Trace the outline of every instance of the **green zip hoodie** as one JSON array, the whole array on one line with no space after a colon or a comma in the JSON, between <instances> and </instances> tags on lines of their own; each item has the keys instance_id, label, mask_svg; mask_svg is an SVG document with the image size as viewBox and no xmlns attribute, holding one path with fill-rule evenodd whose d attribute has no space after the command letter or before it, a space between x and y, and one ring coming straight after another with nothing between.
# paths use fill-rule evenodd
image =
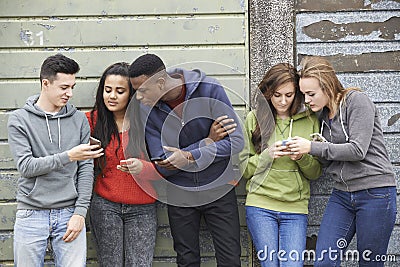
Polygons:
<instances>
[{"instance_id":1,"label":"green zip hoodie","mask_svg":"<svg viewBox=\"0 0 400 267\"><path fill-rule=\"evenodd\" d=\"M241 169L244 178L249 179L246 185L247 195L246 206L252 206L276 211L294 213L308 214L308 203L310 196L310 188L309 179L316 179L321 175L322 169L320 164L317 159L308 154L303 155L301 159L294 161L287 156L275 159L270 158L267 149L258 155L251 140L251 136L256 127L256 116L253 110L248 115L245 122L246 140L246 146L240 155ZM316 116L307 111L303 111L291 117L283 120L277 117L275 131L268 143L271 145L276 141L298 136L310 139L310 134L315 133L319 131L319 123Z\"/></svg>"}]
</instances>

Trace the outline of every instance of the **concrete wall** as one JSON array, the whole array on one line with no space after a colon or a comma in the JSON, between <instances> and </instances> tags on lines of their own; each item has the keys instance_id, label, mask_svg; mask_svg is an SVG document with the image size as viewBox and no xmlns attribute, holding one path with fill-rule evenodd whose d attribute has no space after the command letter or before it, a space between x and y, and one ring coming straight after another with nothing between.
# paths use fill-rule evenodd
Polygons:
<instances>
[{"instance_id":1,"label":"concrete wall","mask_svg":"<svg viewBox=\"0 0 400 267\"><path fill-rule=\"evenodd\" d=\"M319 55L325 57L332 62L339 77L345 87L356 86L361 87L375 103L379 111L379 115L383 127L386 146L396 174L397 181L399 181L400 164L400 122L396 123L392 126L388 126L388 119L400 111L400 34L400 1L314 1L300 0L295 3L296 53L295 62L300 62L302 57L309 55ZM320 223L332 183L329 177L323 177L312 185L313 196L310 205L309 227L310 247L314 247ZM387 262L385 266L398 266L400 253L400 224L399 217L397 217L396 224L389 245L388 254L395 255L397 262ZM350 245L350 249L357 249L355 240ZM353 262L348 262L345 266L358 266Z\"/></svg>"}]
</instances>

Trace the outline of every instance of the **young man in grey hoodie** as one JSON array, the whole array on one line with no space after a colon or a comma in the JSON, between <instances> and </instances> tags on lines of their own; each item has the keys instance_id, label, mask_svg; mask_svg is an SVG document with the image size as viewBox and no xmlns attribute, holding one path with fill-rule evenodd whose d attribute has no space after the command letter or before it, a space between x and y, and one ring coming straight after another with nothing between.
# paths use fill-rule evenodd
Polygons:
<instances>
[{"instance_id":1,"label":"young man in grey hoodie","mask_svg":"<svg viewBox=\"0 0 400 267\"><path fill-rule=\"evenodd\" d=\"M23 108L17 110L10 114L8 122L8 137L10 148L21 176L18 181L17 200L18 204L14 229L14 260L15 266L43 266L48 239L51 242L56 266L85 266L86 258L86 239L85 218L91 197L93 178L93 159L102 156L102 149L97 145L89 145L90 129L85 115L68 102L72 95L72 91L75 85L75 75L79 70L79 65L73 60L60 54L48 57L42 64L40 74L41 90L40 94L30 97Z\"/></svg>"}]
</instances>

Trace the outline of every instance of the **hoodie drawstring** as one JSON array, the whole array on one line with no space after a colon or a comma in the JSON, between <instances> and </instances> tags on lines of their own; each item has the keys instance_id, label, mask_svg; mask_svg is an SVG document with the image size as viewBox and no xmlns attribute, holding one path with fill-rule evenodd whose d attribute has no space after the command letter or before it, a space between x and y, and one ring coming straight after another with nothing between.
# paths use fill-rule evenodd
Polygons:
<instances>
[{"instance_id":1,"label":"hoodie drawstring","mask_svg":"<svg viewBox=\"0 0 400 267\"><path fill-rule=\"evenodd\" d=\"M50 143L54 143L53 142L51 135L49 124L48 118L46 113L45 115L46 121L46 123L48 132L49 140L50 138Z\"/></svg>"},{"instance_id":2,"label":"hoodie drawstring","mask_svg":"<svg viewBox=\"0 0 400 267\"><path fill-rule=\"evenodd\" d=\"M59 116L57 120L58 122L58 146L60 150L61 148L61 131L60 122L60 118Z\"/></svg>"},{"instance_id":3,"label":"hoodie drawstring","mask_svg":"<svg viewBox=\"0 0 400 267\"><path fill-rule=\"evenodd\" d=\"M292 137L292 131L293 119L290 120L289 132L288 139L291 139Z\"/></svg>"},{"instance_id":4,"label":"hoodie drawstring","mask_svg":"<svg viewBox=\"0 0 400 267\"><path fill-rule=\"evenodd\" d=\"M346 142L348 142L349 138L349 137L345 129L342 116L342 105L343 101L344 100L340 101L339 111L341 126L346 138Z\"/></svg>"},{"instance_id":5,"label":"hoodie drawstring","mask_svg":"<svg viewBox=\"0 0 400 267\"><path fill-rule=\"evenodd\" d=\"M61 149L61 133L60 118L57 119L58 127L58 148ZM51 133L50 129L49 122L47 115L47 113L45 116L49 139L50 139L50 143L53 143L52 136L51 138Z\"/></svg>"},{"instance_id":6,"label":"hoodie drawstring","mask_svg":"<svg viewBox=\"0 0 400 267\"><path fill-rule=\"evenodd\" d=\"M342 102L344 101L341 101L339 107L339 116L342 130L345 136L347 142L349 141L349 137L347 132L346 131L343 120L342 113ZM320 132L321 136L323 134L324 124L326 124L327 123L323 120L322 120ZM331 128L327 125L329 130L331 131ZM332 140L332 135L331 138Z\"/></svg>"}]
</instances>

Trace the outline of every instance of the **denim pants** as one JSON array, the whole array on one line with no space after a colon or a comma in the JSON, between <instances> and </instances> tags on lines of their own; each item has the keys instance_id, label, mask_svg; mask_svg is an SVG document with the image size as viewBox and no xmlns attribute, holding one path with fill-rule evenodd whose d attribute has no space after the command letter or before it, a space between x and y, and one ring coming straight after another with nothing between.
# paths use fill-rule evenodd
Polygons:
<instances>
[{"instance_id":1,"label":"denim pants","mask_svg":"<svg viewBox=\"0 0 400 267\"><path fill-rule=\"evenodd\" d=\"M382 187L352 192L346 192L334 189L328 202L321 224L317 240L316 255L316 260L314 266L318 267L325 266L340 266L340 262L345 259L346 255L358 255L359 266L384 266L384 262L380 261L381 257L386 255L389 240L394 226L396 214L396 187ZM357 238L357 251L349 254L344 252L355 234Z\"/></svg>"},{"instance_id":2,"label":"denim pants","mask_svg":"<svg viewBox=\"0 0 400 267\"><path fill-rule=\"evenodd\" d=\"M177 253L177 265L180 267L200 267L200 248L199 244L200 222L203 216L206 224L212 236L216 257L218 267L240 267L241 264L240 259L241 250L240 243L240 231L238 211L235 189L231 189L227 194L219 199L207 204L195 207L180 207L168 205L168 213L171 231L174 243L174 248Z\"/></svg>"},{"instance_id":3,"label":"denim pants","mask_svg":"<svg viewBox=\"0 0 400 267\"><path fill-rule=\"evenodd\" d=\"M303 258L302 254L306 247L307 214L303 214L279 212L252 206L246 206L246 217L248 229L252 238L253 244L255 245L257 258L259 259L262 267L276 267L280 266L303 267Z\"/></svg>"},{"instance_id":4,"label":"denim pants","mask_svg":"<svg viewBox=\"0 0 400 267\"><path fill-rule=\"evenodd\" d=\"M97 247L97 255L100 266L109 267L121 267L125 266L136 267L143 267L152 266L157 227L156 204L150 204L136 205L116 203L105 199L94 193L89 212L91 229L94 235Z\"/></svg>"},{"instance_id":5,"label":"denim pants","mask_svg":"<svg viewBox=\"0 0 400 267\"><path fill-rule=\"evenodd\" d=\"M64 242L62 238L67 229L67 224L74 211L74 207L69 208L44 210L35 210L25 209L17 210L14 228L14 265L20 267L31 267L44 266L44 259L48 242L48 239L50 239L53 251L54 258L56 266L67 267L65 266L77 267L86 265L86 228L84 227L78 237L73 242Z\"/></svg>"}]
</instances>

